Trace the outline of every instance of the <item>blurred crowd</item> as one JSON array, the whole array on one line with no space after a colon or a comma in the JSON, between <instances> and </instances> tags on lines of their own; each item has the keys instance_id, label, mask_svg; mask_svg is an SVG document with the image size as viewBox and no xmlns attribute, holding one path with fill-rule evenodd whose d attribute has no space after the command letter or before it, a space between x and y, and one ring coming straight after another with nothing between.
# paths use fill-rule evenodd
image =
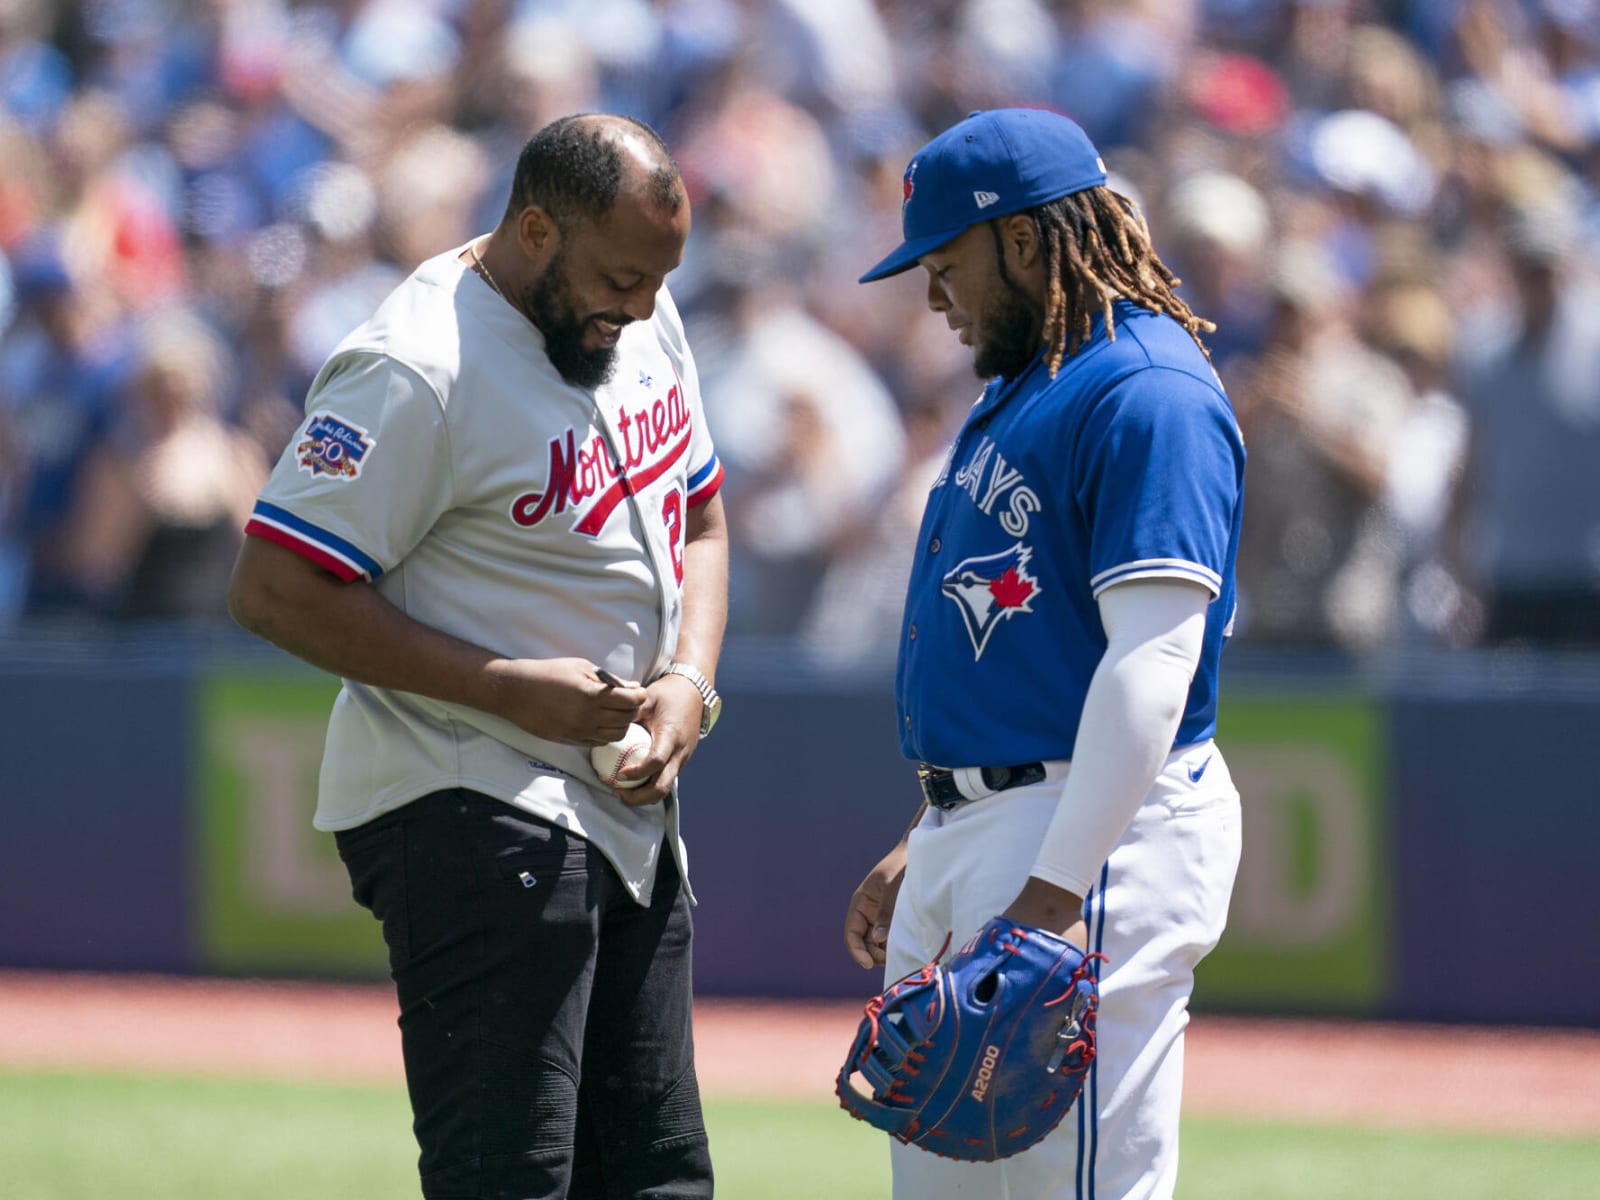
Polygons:
<instances>
[{"instance_id":1,"label":"blurred crowd","mask_svg":"<svg viewBox=\"0 0 1600 1200\"><path fill-rule=\"evenodd\" d=\"M1013 104L1053 107L1079 120L1104 151L1115 187L1138 200L1192 307L1218 325L1208 344L1235 403L1250 453L1237 626L1240 642L1377 653L1415 642L1600 645L1600 299L1594 274L1600 211L1600 5L1594 0L180 0L0 0L0 629L27 618L218 618L244 512L297 422L305 389L325 355L415 265L496 223L522 141L551 118L575 111L623 111L660 129L682 164L696 218L686 263L670 282L697 353L734 528L733 633L798 636L821 661L854 662L892 648L917 515L952 433L978 391L967 352L926 309L919 275L861 288L856 276L898 239L901 175L913 149L971 109Z\"/></svg>"}]
</instances>

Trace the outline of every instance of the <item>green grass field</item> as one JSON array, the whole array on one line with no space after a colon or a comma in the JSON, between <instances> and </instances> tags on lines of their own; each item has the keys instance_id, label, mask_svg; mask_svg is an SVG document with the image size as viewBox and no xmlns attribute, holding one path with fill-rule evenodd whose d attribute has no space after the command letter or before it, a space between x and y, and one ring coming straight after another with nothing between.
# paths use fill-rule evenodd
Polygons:
<instances>
[{"instance_id":1,"label":"green grass field","mask_svg":"<svg viewBox=\"0 0 1600 1200\"><path fill-rule=\"evenodd\" d=\"M417 1197L404 1092L388 1089L122 1076L0 1072L0 1196L14 1200L391 1200ZM1588 1200L1600 1194L1600 1140L1555 1140L1326 1128L1195 1119L1187 1121L1180 1197L1188 1200ZM723 1200L878 1200L889 1195L883 1139L827 1103L712 1101L707 1111Z\"/></svg>"}]
</instances>

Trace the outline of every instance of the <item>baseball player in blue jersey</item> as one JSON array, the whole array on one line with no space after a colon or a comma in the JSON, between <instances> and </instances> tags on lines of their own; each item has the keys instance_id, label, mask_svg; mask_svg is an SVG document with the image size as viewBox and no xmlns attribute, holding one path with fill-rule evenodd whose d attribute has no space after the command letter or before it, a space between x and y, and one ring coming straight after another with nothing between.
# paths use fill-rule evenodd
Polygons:
<instances>
[{"instance_id":1,"label":"baseball player in blue jersey","mask_svg":"<svg viewBox=\"0 0 1600 1200\"><path fill-rule=\"evenodd\" d=\"M973 351L977 375L988 383L960 431L927 502L906 601L895 689L902 750L918 767L925 802L911 829L852 895L844 935L854 959L898 979L1002 913L1101 953L1098 1054L1076 1110L1049 1137L1015 1157L991 1163L959 1163L909 1145L892 1145L895 1197L1117 1200L1174 1195L1183 1043L1194 968L1221 936L1240 851L1239 798L1214 741L1219 657L1231 624L1245 454L1233 413L1199 337L1211 328L1181 301L1133 203L1107 188L1105 166L1081 128L1058 114L1016 109L973 113L913 156L904 177L903 243L863 277L863 283L922 266L929 304Z\"/></svg>"}]
</instances>

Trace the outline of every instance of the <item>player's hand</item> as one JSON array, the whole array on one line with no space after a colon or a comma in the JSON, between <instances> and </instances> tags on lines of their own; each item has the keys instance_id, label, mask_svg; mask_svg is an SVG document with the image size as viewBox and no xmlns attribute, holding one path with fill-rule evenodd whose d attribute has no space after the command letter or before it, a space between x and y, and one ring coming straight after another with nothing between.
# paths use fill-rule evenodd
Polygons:
<instances>
[{"instance_id":1,"label":"player's hand","mask_svg":"<svg viewBox=\"0 0 1600 1200\"><path fill-rule=\"evenodd\" d=\"M906 861L906 844L903 840L877 864L853 893L848 907L844 929L844 940L851 957L864 969L885 965L888 931L899 890L904 877Z\"/></svg>"},{"instance_id":2,"label":"player's hand","mask_svg":"<svg viewBox=\"0 0 1600 1200\"><path fill-rule=\"evenodd\" d=\"M635 681L606 682L593 662L580 658L500 660L489 666L495 680L497 704L493 712L545 740L592 746L620 739L629 724L637 720L646 699L646 690Z\"/></svg>"},{"instance_id":3,"label":"player's hand","mask_svg":"<svg viewBox=\"0 0 1600 1200\"><path fill-rule=\"evenodd\" d=\"M629 806L640 807L660 801L671 792L674 781L697 747L704 703L700 693L687 679L674 674L662 676L650 684L636 720L653 734L649 754L622 770L619 776L622 780L643 779L649 781L635 788L613 790Z\"/></svg>"}]
</instances>

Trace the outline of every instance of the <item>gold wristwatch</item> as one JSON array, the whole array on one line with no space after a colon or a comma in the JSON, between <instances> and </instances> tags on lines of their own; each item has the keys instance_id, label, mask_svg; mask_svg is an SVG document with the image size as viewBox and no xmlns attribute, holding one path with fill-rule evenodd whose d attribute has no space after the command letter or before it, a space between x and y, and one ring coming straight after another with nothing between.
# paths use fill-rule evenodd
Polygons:
<instances>
[{"instance_id":1,"label":"gold wristwatch","mask_svg":"<svg viewBox=\"0 0 1600 1200\"><path fill-rule=\"evenodd\" d=\"M672 662L662 671L662 675L677 674L689 680L702 695L703 707L700 735L703 738L707 736L720 716L722 705L721 697L703 673L691 665L680 662Z\"/></svg>"}]
</instances>

